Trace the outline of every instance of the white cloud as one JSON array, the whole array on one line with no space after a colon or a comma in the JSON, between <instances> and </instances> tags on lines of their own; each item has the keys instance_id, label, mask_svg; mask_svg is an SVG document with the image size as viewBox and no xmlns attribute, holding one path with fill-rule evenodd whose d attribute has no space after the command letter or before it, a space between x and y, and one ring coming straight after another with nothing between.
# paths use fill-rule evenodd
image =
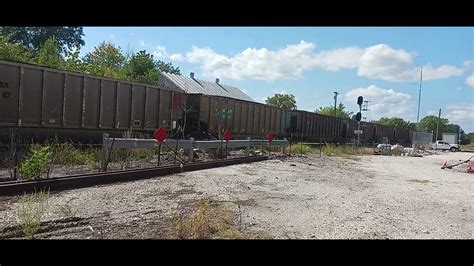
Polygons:
<instances>
[{"instance_id":1,"label":"white cloud","mask_svg":"<svg viewBox=\"0 0 474 266\"><path fill-rule=\"evenodd\" d=\"M116 36L114 34L110 34L109 36L110 38L114 38Z\"/></svg>"},{"instance_id":2,"label":"white cloud","mask_svg":"<svg viewBox=\"0 0 474 266\"><path fill-rule=\"evenodd\" d=\"M158 45L157 47L156 45L156 49L153 53L154 56L161 58L168 58L169 56L167 52L165 47L160 45Z\"/></svg>"},{"instance_id":3,"label":"white cloud","mask_svg":"<svg viewBox=\"0 0 474 266\"><path fill-rule=\"evenodd\" d=\"M414 65L414 61L415 53L409 53L402 49L396 50L385 44L380 44L366 48L360 59L358 70L358 75L372 79L377 79L395 82L405 82L418 80L420 76L420 69ZM444 79L453 76L458 76L463 74L464 70L451 65L443 65L435 68L429 64L423 67L423 80L427 80Z\"/></svg>"},{"instance_id":4,"label":"white cloud","mask_svg":"<svg viewBox=\"0 0 474 266\"><path fill-rule=\"evenodd\" d=\"M459 76L463 74L464 70L451 65L444 65L437 67L439 68L434 68L430 65L428 65L423 68L423 79L426 80L444 79L453 76Z\"/></svg>"},{"instance_id":5,"label":"white cloud","mask_svg":"<svg viewBox=\"0 0 474 266\"><path fill-rule=\"evenodd\" d=\"M466 83L467 84L472 87L474 87L474 72L472 72L471 75L468 76L465 81Z\"/></svg>"},{"instance_id":6,"label":"white cloud","mask_svg":"<svg viewBox=\"0 0 474 266\"><path fill-rule=\"evenodd\" d=\"M474 67L474 60L468 60L464 62L464 66L465 68Z\"/></svg>"},{"instance_id":7,"label":"white cloud","mask_svg":"<svg viewBox=\"0 0 474 266\"><path fill-rule=\"evenodd\" d=\"M364 53L364 49L356 47L348 47L346 48L342 48L325 51L321 52L315 56L315 65L329 71L337 71L343 68L357 68L360 64L360 58Z\"/></svg>"},{"instance_id":8,"label":"white cloud","mask_svg":"<svg viewBox=\"0 0 474 266\"><path fill-rule=\"evenodd\" d=\"M278 90L274 90L272 91L276 94L287 94L287 92L283 89L279 91Z\"/></svg>"},{"instance_id":9,"label":"white cloud","mask_svg":"<svg viewBox=\"0 0 474 266\"><path fill-rule=\"evenodd\" d=\"M366 77L372 79L378 79L390 81L409 81L414 80L415 74L412 67L413 63L413 55L403 50L396 50L384 44L380 44L366 48L360 59L359 67L357 72L359 76Z\"/></svg>"},{"instance_id":10,"label":"white cloud","mask_svg":"<svg viewBox=\"0 0 474 266\"><path fill-rule=\"evenodd\" d=\"M408 115L414 112L414 106L411 100L411 96L407 94L396 91L392 89L383 89L372 85L366 88L358 88L348 91L344 96L344 101L356 104L358 96L363 96L365 100L370 100L370 113L371 119L376 120L382 117L400 117L410 120L414 115Z\"/></svg>"},{"instance_id":11,"label":"white cloud","mask_svg":"<svg viewBox=\"0 0 474 266\"><path fill-rule=\"evenodd\" d=\"M450 123L460 124L467 123L474 123L474 105L470 104L454 104L456 105L451 105L447 106L447 111L446 118L448 118Z\"/></svg>"},{"instance_id":12,"label":"white cloud","mask_svg":"<svg viewBox=\"0 0 474 266\"><path fill-rule=\"evenodd\" d=\"M135 34L134 33L130 33L129 36L135 36Z\"/></svg>"},{"instance_id":13,"label":"white cloud","mask_svg":"<svg viewBox=\"0 0 474 266\"><path fill-rule=\"evenodd\" d=\"M172 54L168 57L172 60L177 61L184 61L184 59L185 59L183 55L179 53L175 53L173 54Z\"/></svg>"},{"instance_id":14,"label":"white cloud","mask_svg":"<svg viewBox=\"0 0 474 266\"><path fill-rule=\"evenodd\" d=\"M186 53L186 58L189 63L199 63L205 74L220 77L224 79L237 80L247 79L266 80L284 79L300 77L303 71L314 67L315 63L314 58L314 44L302 41L298 44L294 45L288 45L284 48L274 51L263 48L259 49L253 48L248 48L241 52L235 55L230 57L219 54L209 48L201 48L193 46L190 52Z\"/></svg>"},{"instance_id":15,"label":"white cloud","mask_svg":"<svg viewBox=\"0 0 474 266\"><path fill-rule=\"evenodd\" d=\"M222 55L209 48L201 48L194 45L186 55L186 61L199 64L205 75L211 75L225 79L236 80L248 79L263 80L288 79L301 77L303 72L307 70L318 68L330 71L337 71L343 69L357 69L357 74L362 77L397 82L415 81L419 79L419 68L414 65L415 53L410 53L402 49L396 50L385 44L379 44L365 48L349 47L327 50L316 53L314 44L303 41L297 44L292 44L277 50L269 50L265 48L248 48L232 56ZM424 80L444 79L449 77L463 75L464 69L450 65L443 65L435 68L429 64L424 67Z\"/></svg>"},{"instance_id":16,"label":"white cloud","mask_svg":"<svg viewBox=\"0 0 474 266\"><path fill-rule=\"evenodd\" d=\"M174 53L170 55L167 50L165 46L159 45L158 44L155 48L155 49L152 54L158 58L165 59L170 59L176 61L184 61L184 57L182 54L178 53ZM152 46L151 43L148 43L142 40L140 40L140 46L145 47L150 47Z\"/></svg>"}]
</instances>

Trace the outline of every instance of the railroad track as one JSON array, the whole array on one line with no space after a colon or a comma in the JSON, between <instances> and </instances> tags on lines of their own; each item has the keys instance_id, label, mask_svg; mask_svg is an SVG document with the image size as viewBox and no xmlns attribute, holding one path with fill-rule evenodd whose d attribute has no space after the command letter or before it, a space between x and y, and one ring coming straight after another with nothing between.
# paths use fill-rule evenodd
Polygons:
<instances>
[{"instance_id":1,"label":"railroad track","mask_svg":"<svg viewBox=\"0 0 474 266\"><path fill-rule=\"evenodd\" d=\"M249 157L216 160L205 162L197 162L180 165L163 166L159 167L128 170L81 175L76 175L52 178L30 181L9 181L0 183L0 196L18 195L20 194L43 190L57 191L85 187L103 184L136 180L150 178L184 172L200 170L231 165L244 163L248 163L262 161L268 159L268 156L251 156Z\"/></svg>"}]
</instances>

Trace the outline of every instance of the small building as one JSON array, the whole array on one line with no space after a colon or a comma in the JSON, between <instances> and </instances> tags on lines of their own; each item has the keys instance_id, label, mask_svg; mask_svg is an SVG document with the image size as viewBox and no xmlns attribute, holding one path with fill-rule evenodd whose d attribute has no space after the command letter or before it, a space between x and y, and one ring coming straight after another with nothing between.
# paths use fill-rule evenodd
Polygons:
<instances>
[{"instance_id":1,"label":"small building","mask_svg":"<svg viewBox=\"0 0 474 266\"><path fill-rule=\"evenodd\" d=\"M456 133L442 133L442 140L450 144L457 144L458 142L458 134Z\"/></svg>"}]
</instances>

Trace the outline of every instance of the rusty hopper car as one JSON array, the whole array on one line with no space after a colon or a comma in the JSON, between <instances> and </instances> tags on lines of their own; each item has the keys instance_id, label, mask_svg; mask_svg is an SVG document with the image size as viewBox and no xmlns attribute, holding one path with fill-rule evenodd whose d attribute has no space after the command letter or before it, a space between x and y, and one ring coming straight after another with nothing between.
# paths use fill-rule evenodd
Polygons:
<instances>
[{"instance_id":1,"label":"rusty hopper car","mask_svg":"<svg viewBox=\"0 0 474 266\"><path fill-rule=\"evenodd\" d=\"M188 107L186 129L187 135L200 139L213 138L219 138L219 134L223 133L225 129L230 129L235 138L244 138L248 137L257 138L263 138L270 130L277 137L281 138L285 137L286 121L287 110L259 103L223 97L198 94L191 94L187 96L187 109Z\"/></svg>"},{"instance_id":2,"label":"rusty hopper car","mask_svg":"<svg viewBox=\"0 0 474 266\"><path fill-rule=\"evenodd\" d=\"M176 89L169 89L126 81L112 79L74 72L65 71L27 64L0 60L0 132L3 137L10 133L12 128L21 134L29 137L42 138L51 137L55 135L72 139L100 140L103 131L115 136L120 136L127 130L144 133L152 133L159 125L172 130L175 121L181 121L185 103L183 91Z\"/></svg>"}]
</instances>

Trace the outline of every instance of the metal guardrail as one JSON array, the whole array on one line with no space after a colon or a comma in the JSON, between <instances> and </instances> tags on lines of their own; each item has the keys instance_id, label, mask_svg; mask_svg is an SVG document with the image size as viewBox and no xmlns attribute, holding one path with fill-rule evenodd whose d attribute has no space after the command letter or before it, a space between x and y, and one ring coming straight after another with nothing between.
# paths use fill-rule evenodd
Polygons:
<instances>
[{"instance_id":1,"label":"metal guardrail","mask_svg":"<svg viewBox=\"0 0 474 266\"><path fill-rule=\"evenodd\" d=\"M265 145L269 145L268 140L246 138L246 140L231 140L227 143L223 140L201 141L195 141L193 137L188 140L184 140L166 139L163 143L169 147L176 147L179 149L184 149L188 154L188 161L193 160L193 149L197 148L206 149L214 149L225 148L227 144L227 148L237 148L241 147L246 149L246 156L249 156L250 146ZM137 148L154 149L158 147L158 142L153 139L143 139L121 138L110 138L106 132L103 136L103 143L102 148L103 156L105 156L109 153L110 149L125 148ZM271 143L272 146L282 146L282 153L286 153L286 148L289 142L286 138L283 140L273 140Z\"/></svg>"}]
</instances>

